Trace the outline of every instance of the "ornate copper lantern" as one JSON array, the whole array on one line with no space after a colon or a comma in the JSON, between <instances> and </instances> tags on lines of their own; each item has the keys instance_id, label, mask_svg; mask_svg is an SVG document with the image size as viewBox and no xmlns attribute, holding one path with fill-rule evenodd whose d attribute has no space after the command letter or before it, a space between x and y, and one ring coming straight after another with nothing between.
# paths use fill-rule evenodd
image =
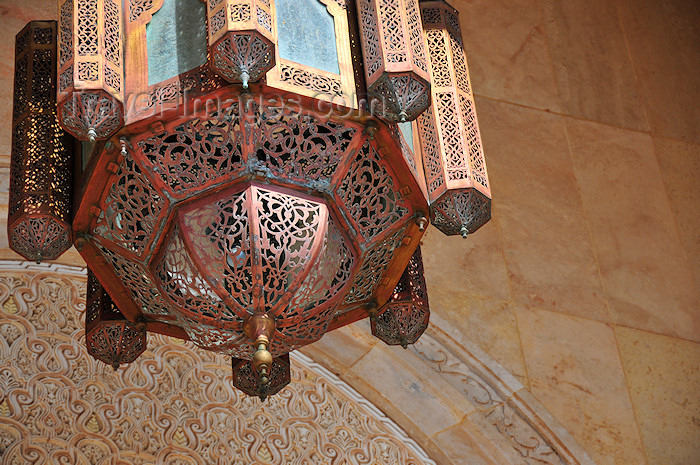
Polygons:
<instances>
[{"instance_id":1,"label":"ornate copper lantern","mask_svg":"<svg viewBox=\"0 0 700 465\"><path fill-rule=\"evenodd\" d=\"M271 0L230 1L226 0L99 1L96 17L83 0L64 0L60 5L57 104L60 124L84 143L77 157L72 219L72 239L91 270L88 331L88 349L96 358L117 366L139 354L145 343L145 330L179 337L233 358L234 384L248 395L271 396L289 382L289 352L319 339L328 331L372 315L373 332L388 343L412 344L426 328L429 314L418 245L431 215L437 221L436 204L426 183L422 166L443 161L423 141L414 140L410 122L400 127L394 122L414 119L424 111L435 113L436 95L430 100L428 48L415 1ZM84 67L98 70L95 80L81 78ZM52 167L58 163L45 150L40 162ZM17 185L28 167L22 166L12 179ZM21 158L28 149L19 145L12 155ZM374 37L382 50L374 54ZM39 209L43 219L52 212Z\"/></svg>"}]
</instances>

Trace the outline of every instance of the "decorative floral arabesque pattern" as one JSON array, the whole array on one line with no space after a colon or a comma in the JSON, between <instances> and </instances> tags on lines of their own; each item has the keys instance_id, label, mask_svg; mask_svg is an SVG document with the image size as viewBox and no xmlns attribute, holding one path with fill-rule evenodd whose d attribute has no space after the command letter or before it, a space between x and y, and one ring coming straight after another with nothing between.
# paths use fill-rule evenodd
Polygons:
<instances>
[{"instance_id":1,"label":"decorative floral arabesque pattern","mask_svg":"<svg viewBox=\"0 0 700 465\"><path fill-rule=\"evenodd\" d=\"M78 62L78 79L84 81L97 81L99 78L99 64L95 62Z\"/></svg>"},{"instance_id":2,"label":"decorative floral arabesque pattern","mask_svg":"<svg viewBox=\"0 0 700 465\"><path fill-rule=\"evenodd\" d=\"M56 221L54 218L48 217L34 218L28 217L13 225L9 232L9 240L11 248L22 256L39 260L52 260L58 258L60 255L71 247L69 227L64 223Z\"/></svg>"},{"instance_id":3,"label":"decorative floral arabesque pattern","mask_svg":"<svg viewBox=\"0 0 700 465\"><path fill-rule=\"evenodd\" d=\"M260 230L260 241L263 290L263 304L266 309L273 309L286 294L292 292L291 285L312 260L311 252L322 223L326 217L323 213L326 209L322 204L283 194L259 189L257 193L257 201L260 205L258 212L258 223ZM283 306L286 310L286 298ZM337 266L338 262L331 264Z\"/></svg>"},{"instance_id":4,"label":"decorative floral arabesque pattern","mask_svg":"<svg viewBox=\"0 0 700 465\"><path fill-rule=\"evenodd\" d=\"M440 145L437 132L435 126L435 121L432 107L429 107L419 119L418 127L422 150L424 168L426 177L426 183L430 195L445 184L440 154Z\"/></svg>"},{"instance_id":5,"label":"decorative floral arabesque pattern","mask_svg":"<svg viewBox=\"0 0 700 465\"><path fill-rule=\"evenodd\" d=\"M120 67L122 63L122 49L121 22L120 7L112 0L104 0L104 48L105 58L114 65Z\"/></svg>"},{"instance_id":6,"label":"decorative floral arabesque pattern","mask_svg":"<svg viewBox=\"0 0 700 465\"><path fill-rule=\"evenodd\" d=\"M208 21L209 31L210 36L215 36L221 29L225 27L226 23L226 9L224 8L214 14L210 16Z\"/></svg>"},{"instance_id":7,"label":"decorative floral arabesque pattern","mask_svg":"<svg viewBox=\"0 0 700 465\"><path fill-rule=\"evenodd\" d=\"M77 36L78 50L78 55L83 56L90 56L97 55L99 50L98 37L99 37L98 24L98 2L94 0L77 0L78 24Z\"/></svg>"},{"instance_id":8,"label":"decorative floral arabesque pattern","mask_svg":"<svg viewBox=\"0 0 700 465\"><path fill-rule=\"evenodd\" d=\"M391 261L394 251L400 244L406 228L403 227L392 235L376 245L371 249L364 253L359 271L355 277L352 286L345 299L343 304L350 304L365 301L370 298L375 287Z\"/></svg>"},{"instance_id":9,"label":"decorative floral arabesque pattern","mask_svg":"<svg viewBox=\"0 0 700 465\"><path fill-rule=\"evenodd\" d=\"M95 130L97 139L107 139L123 125L123 118L121 106L115 98L105 93L99 92L89 92L85 93L75 93L71 95L61 104L62 114L61 124L69 133L82 140L88 140L87 131L91 128Z\"/></svg>"},{"instance_id":10,"label":"decorative floral arabesque pattern","mask_svg":"<svg viewBox=\"0 0 700 465\"><path fill-rule=\"evenodd\" d=\"M230 6L230 22L246 22L251 20L251 8L249 3L242 3L240 4L234 4Z\"/></svg>"},{"instance_id":11,"label":"decorative floral arabesque pattern","mask_svg":"<svg viewBox=\"0 0 700 465\"><path fill-rule=\"evenodd\" d=\"M407 21L407 25L409 33L409 39L411 47L413 61L415 66L424 72L428 74L428 68L426 59L426 55L420 9L417 0L406 0Z\"/></svg>"},{"instance_id":12,"label":"decorative floral arabesque pattern","mask_svg":"<svg viewBox=\"0 0 700 465\"><path fill-rule=\"evenodd\" d=\"M372 98L371 109L373 114L389 121L397 121L401 120L410 121L414 120L426 109L430 102L428 83L409 74L385 74L368 89L368 95Z\"/></svg>"},{"instance_id":13,"label":"decorative floral arabesque pattern","mask_svg":"<svg viewBox=\"0 0 700 465\"><path fill-rule=\"evenodd\" d=\"M405 203L401 197L396 184L392 176L380 161L379 156L375 148L367 141L358 152L342 182L339 186L337 192L363 237L368 241L378 234L386 230L388 226L397 222L408 213Z\"/></svg>"},{"instance_id":14,"label":"decorative floral arabesque pattern","mask_svg":"<svg viewBox=\"0 0 700 465\"><path fill-rule=\"evenodd\" d=\"M274 65L274 49L256 33L248 34L232 33L227 34L212 47L214 68L220 75L230 82L242 83L242 71L248 72L248 81L255 82L265 75Z\"/></svg>"},{"instance_id":15,"label":"decorative floral arabesque pattern","mask_svg":"<svg viewBox=\"0 0 700 465\"><path fill-rule=\"evenodd\" d=\"M171 130L151 137L138 143L140 149L154 168L154 170L171 189L176 198L189 195L192 188L199 187L238 174L243 168L241 161L241 141L242 137L238 103L234 103L221 114L213 113L208 119L194 119Z\"/></svg>"},{"instance_id":16,"label":"decorative floral arabesque pattern","mask_svg":"<svg viewBox=\"0 0 700 465\"><path fill-rule=\"evenodd\" d=\"M137 262L128 259L109 250L100 243L100 238L96 237L95 244L102 254L111 265L116 274L120 279L123 284L129 291L134 301L144 315L159 320L174 318L173 312L172 312L155 285L150 272L142 265Z\"/></svg>"},{"instance_id":17,"label":"decorative floral arabesque pattern","mask_svg":"<svg viewBox=\"0 0 700 465\"><path fill-rule=\"evenodd\" d=\"M73 0L65 0L61 5L59 11L60 23L59 34L59 68L63 66L65 63L73 58L73 35L71 25L73 22Z\"/></svg>"},{"instance_id":18,"label":"decorative floral arabesque pattern","mask_svg":"<svg viewBox=\"0 0 700 465\"><path fill-rule=\"evenodd\" d=\"M145 12L151 13L149 10L153 9L156 3L163 3L156 0L128 0L129 17L129 21L132 22L138 20Z\"/></svg>"},{"instance_id":19,"label":"decorative floral arabesque pattern","mask_svg":"<svg viewBox=\"0 0 700 465\"><path fill-rule=\"evenodd\" d=\"M447 348L448 345L429 334L425 334L420 340L409 349L421 359L431 365L435 372L464 395L467 399L483 416L495 431L506 439L507 443L521 455L529 465L579 465L583 462L570 455L566 459L546 441L541 433L541 429L548 428L541 419L534 427L521 412L515 409L508 397L497 391L489 385L489 379L479 374L484 372L482 364L480 372L474 369L474 365L478 365L479 360L475 360L470 353L457 355ZM593 463L589 460L585 463Z\"/></svg>"},{"instance_id":20,"label":"decorative floral arabesque pattern","mask_svg":"<svg viewBox=\"0 0 700 465\"><path fill-rule=\"evenodd\" d=\"M165 202L163 198L157 193L138 165L132 159L128 153L114 176L114 181L104 202L96 224L93 230L93 234L129 251L140 255L146 250Z\"/></svg>"},{"instance_id":21,"label":"decorative floral arabesque pattern","mask_svg":"<svg viewBox=\"0 0 700 465\"><path fill-rule=\"evenodd\" d=\"M320 255L319 263L299 286L287 307L282 307L278 313L284 312L285 318L277 327L277 333L287 346L293 350L322 337L334 315L340 293L348 283L355 263L355 258L339 231L331 220Z\"/></svg>"},{"instance_id":22,"label":"decorative floral arabesque pattern","mask_svg":"<svg viewBox=\"0 0 700 465\"><path fill-rule=\"evenodd\" d=\"M328 96L332 97L336 96L343 97L340 79L321 75L309 71L309 70L293 66L289 63L283 62L281 65L281 72L280 79L284 82L288 82L295 85L309 89L320 95Z\"/></svg>"},{"instance_id":23,"label":"decorative floral arabesque pattern","mask_svg":"<svg viewBox=\"0 0 700 465\"><path fill-rule=\"evenodd\" d=\"M247 465L253 463L326 463L435 465L419 447L379 411L333 375L301 355L292 357L292 383L263 403L233 389L230 359L166 337L150 335L148 349L137 362L114 373L111 368L89 357L85 351L82 319L85 305L85 278L24 271L3 272L0 281L0 450L4 464L13 465L40 461L78 465L112 463L146 465L157 463Z\"/></svg>"},{"instance_id":24,"label":"decorative floral arabesque pattern","mask_svg":"<svg viewBox=\"0 0 700 465\"><path fill-rule=\"evenodd\" d=\"M401 10L405 9L407 5L401 5L401 0L377 0L380 25L383 31L384 45L386 55L385 58L389 63L400 63L405 61L408 57L406 49L407 36L403 22L403 16Z\"/></svg>"},{"instance_id":25,"label":"decorative floral arabesque pattern","mask_svg":"<svg viewBox=\"0 0 700 465\"><path fill-rule=\"evenodd\" d=\"M276 175L303 181L313 180L317 188L324 189L323 183L328 185L357 131L354 127L330 121L322 121L311 115L302 117L292 113L288 109L266 106L256 109L253 117L258 123L259 130L258 137L260 146L256 157L264 162L264 166Z\"/></svg>"},{"instance_id":26,"label":"decorative floral arabesque pattern","mask_svg":"<svg viewBox=\"0 0 700 465\"><path fill-rule=\"evenodd\" d=\"M374 9L370 0L358 0L357 5L360 22L362 23L363 45L363 54L365 69L368 76L372 76L382 67L381 46L379 40L379 29L377 24L377 20Z\"/></svg>"},{"instance_id":27,"label":"decorative floral arabesque pattern","mask_svg":"<svg viewBox=\"0 0 700 465\"><path fill-rule=\"evenodd\" d=\"M189 314L194 319L202 318L202 322L215 327L224 325L226 323L241 322L242 318L233 313L225 304L199 272L193 263L186 249L177 227L171 234L171 239L162 258L155 269L156 279L165 296L173 300L173 304L179 319L181 314ZM192 338L196 344L197 339Z\"/></svg>"},{"instance_id":28,"label":"decorative floral arabesque pattern","mask_svg":"<svg viewBox=\"0 0 700 465\"><path fill-rule=\"evenodd\" d=\"M290 358L288 354L273 359L272 367L270 368L269 383L264 387L259 384L259 376L253 367L251 362L247 360L232 359L233 379L233 383L235 387L250 396L258 396L263 395L266 397L271 396L276 394L291 382Z\"/></svg>"}]
</instances>

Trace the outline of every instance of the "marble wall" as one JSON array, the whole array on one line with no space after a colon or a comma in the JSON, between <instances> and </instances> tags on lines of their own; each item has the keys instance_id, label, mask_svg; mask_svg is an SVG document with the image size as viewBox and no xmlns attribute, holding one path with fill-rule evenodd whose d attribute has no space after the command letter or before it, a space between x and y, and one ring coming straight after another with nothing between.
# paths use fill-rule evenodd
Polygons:
<instances>
[{"instance_id":1,"label":"marble wall","mask_svg":"<svg viewBox=\"0 0 700 465\"><path fill-rule=\"evenodd\" d=\"M700 464L700 189L700 4L685 0L453 0L460 14L494 198L493 220L469 239L447 238L431 227L424 240L424 253L434 324L454 329L451 335L482 348L521 381L599 464L670 465ZM1 0L0 11L0 120L10 122L14 36L28 20L55 17L55 4L44 0ZM6 205L10 124L0 125L0 188ZM344 369L350 377L372 376L364 361L372 351L369 341L366 349L336 355L352 359ZM427 433L439 447L468 447L437 424ZM14 258L2 233L0 258ZM317 355L332 358L331 347L319 346ZM77 263L79 258L74 252L61 258L64 263ZM5 206L0 224L4 230Z\"/></svg>"}]
</instances>

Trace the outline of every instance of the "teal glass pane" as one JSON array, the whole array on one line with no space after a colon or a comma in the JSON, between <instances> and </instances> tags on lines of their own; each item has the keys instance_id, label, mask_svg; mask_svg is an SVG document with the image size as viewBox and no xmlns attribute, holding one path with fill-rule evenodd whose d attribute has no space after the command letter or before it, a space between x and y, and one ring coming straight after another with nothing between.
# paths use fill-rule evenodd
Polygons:
<instances>
[{"instance_id":1,"label":"teal glass pane","mask_svg":"<svg viewBox=\"0 0 700 465\"><path fill-rule=\"evenodd\" d=\"M409 147L413 150L413 127L411 122L405 122L403 123L398 123L398 126L402 133L405 140Z\"/></svg>"},{"instance_id":2,"label":"teal glass pane","mask_svg":"<svg viewBox=\"0 0 700 465\"><path fill-rule=\"evenodd\" d=\"M339 68L334 19L332 15L327 11L326 6L317 0L276 0L275 5L277 20L279 54L281 58L329 72L339 74Z\"/></svg>"},{"instance_id":3,"label":"teal glass pane","mask_svg":"<svg viewBox=\"0 0 700 465\"><path fill-rule=\"evenodd\" d=\"M206 63L207 59L206 14L206 4L199 0L164 0L163 5L153 16L151 21L146 25L146 35L148 58L148 81L150 85L169 79Z\"/></svg>"}]
</instances>

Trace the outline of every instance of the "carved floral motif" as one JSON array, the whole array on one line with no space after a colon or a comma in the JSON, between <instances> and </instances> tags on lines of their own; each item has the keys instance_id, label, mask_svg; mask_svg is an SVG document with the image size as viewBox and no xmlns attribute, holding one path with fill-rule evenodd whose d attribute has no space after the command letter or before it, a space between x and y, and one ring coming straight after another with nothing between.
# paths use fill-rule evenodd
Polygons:
<instances>
[{"instance_id":1,"label":"carved floral motif","mask_svg":"<svg viewBox=\"0 0 700 465\"><path fill-rule=\"evenodd\" d=\"M139 361L117 372L88 356L84 344L85 278L79 269L62 267L56 273L46 266L22 270L19 262L15 271L4 269L0 281L0 456L2 464L48 463L75 464L221 464L286 463L387 464L431 465L433 461L390 420L335 376L302 355L292 356L292 383L265 403L238 392L233 386L230 359L166 337L150 336L148 349Z\"/></svg>"}]
</instances>

